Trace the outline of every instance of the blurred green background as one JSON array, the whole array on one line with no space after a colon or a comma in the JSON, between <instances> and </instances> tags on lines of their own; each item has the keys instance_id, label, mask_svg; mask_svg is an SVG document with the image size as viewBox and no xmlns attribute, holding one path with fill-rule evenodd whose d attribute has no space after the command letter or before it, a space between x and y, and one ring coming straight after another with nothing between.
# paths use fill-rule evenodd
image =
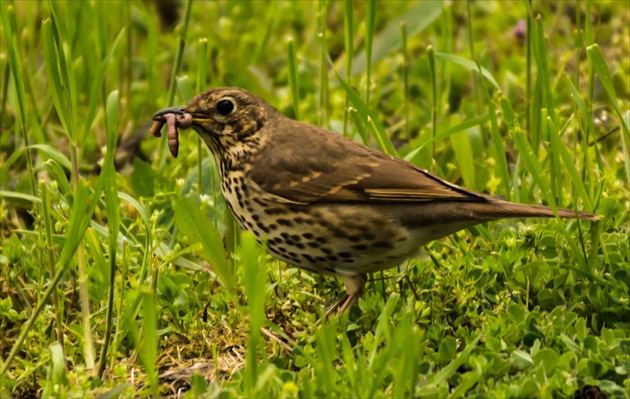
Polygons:
<instances>
[{"instance_id":1,"label":"blurred green background","mask_svg":"<svg viewBox=\"0 0 630 399\"><path fill-rule=\"evenodd\" d=\"M127 1L4 1L0 3L0 246L0 396L5 397L180 397L581 397L602 392L610 397L628 397L630 364L628 191L629 187L630 5L620 1L486 1ZM332 129L377 148L389 149L455 183L515 201L578 208L604 215L598 224L551 220L496 222L425 246L425 255L385 274L386 280L374 281L352 313L316 323L342 290L336 279L307 273L270 259L246 236L240 236L220 196L211 154L189 130L180 132L180 156L170 158L164 140L146 136L154 111L186 102L197 92L216 86L239 86L261 95L288 116Z\"/></svg>"}]
</instances>

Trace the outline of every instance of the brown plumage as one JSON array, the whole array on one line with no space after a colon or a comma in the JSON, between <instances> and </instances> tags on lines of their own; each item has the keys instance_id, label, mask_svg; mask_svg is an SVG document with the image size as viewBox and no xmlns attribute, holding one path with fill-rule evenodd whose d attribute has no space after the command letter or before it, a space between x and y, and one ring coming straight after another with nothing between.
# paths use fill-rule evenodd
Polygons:
<instances>
[{"instance_id":1,"label":"brown plumage","mask_svg":"<svg viewBox=\"0 0 630 399\"><path fill-rule=\"evenodd\" d=\"M169 124L169 137L176 138L170 145L172 151L177 149L176 127L191 127L200 135L214 155L221 174L223 194L240 227L254 233L260 241L266 240L268 249L273 256L302 268L318 272L341 275L345 282L347 294L328 311L347 310L358 299L364 286L366 273L394 267L417 252L420 246L428 242L482 222L501 218L556 217L549 207L513 203L497 199L452 184L409 162L384 154L331 131L305 123L289 119L258 96L240 88L216 88L197 95L187 106L166 109L153 115L156 122ZM558 208L557 217L598 220L598 215Z\"/></svg>"}]
</instances>

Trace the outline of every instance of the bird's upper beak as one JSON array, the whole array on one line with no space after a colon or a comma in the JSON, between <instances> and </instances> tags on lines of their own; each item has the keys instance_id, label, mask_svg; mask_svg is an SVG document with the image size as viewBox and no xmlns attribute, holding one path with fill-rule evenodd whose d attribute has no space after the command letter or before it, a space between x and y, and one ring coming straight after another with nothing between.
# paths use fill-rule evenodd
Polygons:
<instances>
[{"instance_id":1,"label":"bird's upper beak","mask_svg":"<svg viewBox=\"0 0 630 399\"><path fill-rule=\"evenodd\" d=\"M157 112L153 115L153 120L158 121L164 121L164 115L169 114L173 114L182 115L187 112L186 111L186 107L184 106L174 106L176 107L172 107L161 110Z\"/></svg>"}]
</instances>

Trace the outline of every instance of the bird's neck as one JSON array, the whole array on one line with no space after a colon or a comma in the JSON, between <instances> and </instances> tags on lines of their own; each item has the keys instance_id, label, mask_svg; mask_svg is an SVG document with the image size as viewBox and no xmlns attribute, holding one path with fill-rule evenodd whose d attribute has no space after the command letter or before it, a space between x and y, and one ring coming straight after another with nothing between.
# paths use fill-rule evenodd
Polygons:
<instances>
[{"instance_id":1,"label":"bird's neck","mask_svg":"<svg viewBox=\"0 0 630 399\"><path fill-rule=\"evenodd\" d=\"M246 172L251 162L248 162L259 152L260 140L256 134L248 137L237 140L232 136L213 136L210 141L205 141L214 156L215 160L220 172L223 177L227 176L230 172L239 171Z\"/></svg>"}]
</instances>

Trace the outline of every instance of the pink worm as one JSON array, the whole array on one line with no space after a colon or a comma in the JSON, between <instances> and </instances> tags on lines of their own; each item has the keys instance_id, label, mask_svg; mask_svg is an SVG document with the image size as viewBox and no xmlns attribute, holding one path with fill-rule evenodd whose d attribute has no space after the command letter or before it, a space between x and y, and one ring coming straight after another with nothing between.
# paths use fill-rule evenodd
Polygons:
<instances>
[{"instance_id":1,"label":"pink worm","mask_svg":"<svg viewBox=\"0 0 630 399\"><path fill-rule=\"evenodd\" d=\"M154 122L149 131L154 137L161 137L161 130L165 123L168 126L167 133L169 149L173 157L177 159L179 143L178 136L178 127L185 129L190 127L192 123L192 117L189 113L179 114L169 113L162 116L163 120L158 120Z\"/></svg>"}]
</instances>

